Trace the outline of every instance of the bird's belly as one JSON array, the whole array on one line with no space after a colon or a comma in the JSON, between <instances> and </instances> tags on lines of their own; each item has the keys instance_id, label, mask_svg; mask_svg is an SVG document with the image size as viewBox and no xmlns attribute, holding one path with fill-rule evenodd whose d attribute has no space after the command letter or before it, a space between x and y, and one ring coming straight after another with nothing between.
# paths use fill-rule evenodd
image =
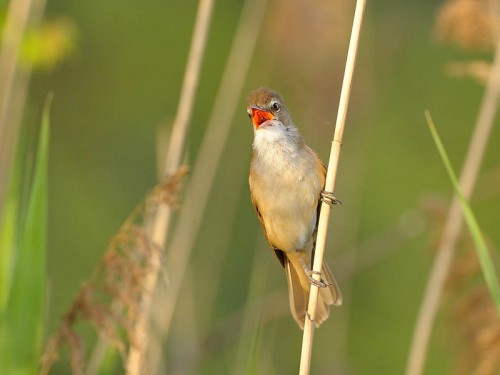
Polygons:
<instances>
[{"instance_id":1,"label":"bird's belly","mask_svg":"<svg viewBox=\"0 0 500 375\"><path fill-rule=\"evenodd\" d=\"M268 239L273 246L285 251L290 251L302 250L310 241L315 228L318 202L320 192L323 188L323 180L320 168L321 164L315 154L305 149L296 150L292 147L285 147L278 142L262 145L255 141L253 147L260 146L259 151L255 153L251 164L250 179L250 185L253 199L258 207Z\"/></svg>"},{"instance_id":2,"label":"bird's belly","mask_svg":"<svg viewBox=\"0 0 500 375\"><path fill-rule=\"evenodd\" d=\"M268 191L272 192L263 199L261 212L269 239L274 246L284 251L293 251L303 249L312 236L316 223L316 209L318 201L319 191L313 187L313 184L304 182L295 182L295 184L281 183L275 180L273 185L269 187Z\"/></svg>"}]
</instances>

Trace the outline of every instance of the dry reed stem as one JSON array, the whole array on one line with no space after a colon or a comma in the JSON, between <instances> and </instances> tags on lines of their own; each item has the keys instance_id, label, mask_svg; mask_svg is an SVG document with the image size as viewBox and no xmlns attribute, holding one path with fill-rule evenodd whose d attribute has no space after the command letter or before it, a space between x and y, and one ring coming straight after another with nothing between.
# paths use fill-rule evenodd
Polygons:
<instances>
[{"instance_id":1,"label":"dry reed stem","mask_svg":"<svg viewBox=\"0 0 500 375\"><path fill-rule=\"evenodd\" d=\"M200 0L186 69L183 82L180 100L172 131L170 144L165 164L165 176L173 173L178 167L182 158L187 130L192 110L203 55L213 8L213 0ZM161 252L152 253L151 266L146 277L141 305L135 325L133 329L136 342L131 347L127 358L126 369L128 375L138 375L145 371L150 316L151 314L152 298L161 267ZM152 228L151 239L153 245L163 250L165 244L166 236L171 216L171 208L165 204L160 204L153 222L148 228Z\"/></svg>"},{"instance_id":2,"label":"dry reed stem","mask_svg":"<svg viewBox=\"0 0 500 375\"><path fill-rule=\"evenodd\" d=\"M53 364L58 358L61 347L65 344L69 347L72 373L83 374L86 366L84 341L78 331L82 323L89 323L97 333L119 352L123 363L125 363L128 349L137 344L134 328L142 302L145 279L150 267L150 261L156 253L161 253L161 249L153 245L142 224L144 212L153 210L160 204L167 204L178 207L178 196L183 179L187 172L187 168L180 168L176 174L168 177L160 184L135 208L109 243L101 262L90 278L85 282L70 308L64 315L59 330L48 339L41 361L40 375L49 374ZM102 362L98 355L103 354L105 347L95 349L85 373L97 373Z\"/></svg>"},{"instance_id":3,"label":"dry reed stem","mask_svg":"<svg viewBox=\"0 0 500 375\"><path fill-rule=\"evenodd\" d=\"M458 200L454 198L450 207L438 249L438 252L429 277L415 327L406 370L406 375L422 375L433 324L436 316L446 279L448 275L457 239L460 234L463 224L461 208ZM461 174L459 183L464 196L469 199L474 188L480 166L497 111L497 104L500 97L500 43L497 44L493 65L476 123L474 131Z\"/></svg>"},{"instance_id":4,"label":"dry reed stem","mask_svg":"<svg viewBox=\"0 0 500 375\"><path fill-rule=\"evenodd\" d=\"M333 193L334 190L341 145L342 145L343 134L350 93L358 46L359 39L366 0L357 0L356 5L351 36L348 51L347 58L338 111L334 135L330 155L325 185L325 190ZM314 322L316 311L318 293L319 291L317 286L311 285L308 307L305 321L300 366L300 374L305 375L310 373L310 369L314 330ZM313 265L314 277L319 280L322 266L330 211L329 205L323 202L320 213L315 251L314 263Z\"/></svg>"},{"instance_id":5,"label":"dry reed stem","mask_svg":"<svg viewBox=\"0 0 500 375\"><path fill-rule=\"evenodd\" d=\"M164 301L159 301L165 308L162 312L162 336L167 337L179 294L186 272L191 252L199 230L203 215L210 197L210 188L213 184L217 169L220 163L233 119L257 40L259 26L263 17L267 0L254 1L246 0L241 15L221 83L209 121L191 175L190 181L185 194L190 198L185 201L172 236L169 254L170 265L175 272L170 273L171 282L164 296L157 296Z\"/></svg>"},{"instance_id":6,"label":"dry reed stem","mask_svg":"<svg viewBox=\"0 0 500 375\"><path fill-rule=\"evenodd\" d=\"M162 203L177 204L177 198L183 178L187 172L185 168L180 168L178 172L160 184L133 210L109 244L99 265L90 278L85 282L70 308L64 315L59 330L49 338L42 356L40 374L48 374L59 355L59 351L63 344L68 344L73 373L83 373L85 366L85 350L81 336L77 332L77 324L86 322L92 325L95 331L105 338L107 342L118 349L124 362L126 355L126 348L136 343L132 328L137 316L141 300L144 280L150 264L151 254L160 250L152 245L140 221L146 207L151 209ZM100 364L96 359L86 373L96 371Z\"/></svg>"},{"instance_id":7,"label":"dry reed stem","mask_svg":"<svg viewBox=\"0 0 500 375\"><path fill-rule=\"evenodd\" d=\"M36 26L43 13L46 0L11 0L8 8L4 27L2 33L0 56L0 173L0 215L3 210L10 169L13 161L19 132L21 112L24 107L29 79L29 69L18 69L19 55L26 28L29 23Z\"/></svg>"},{"instance_id":8,"label":"dry reed stem","mask_svg":"<svg viewBox=\"0 0 500 375\"><path fill-rule=\"evenodd\" d=\"M244 82L251 63L256 44L267 7L268 0L261 0L255 1L247 0L244 4L227 64L219 93L221 97L216 99L217 117L215 111L209 121L208 132L216 133L222 130L226 133L224 143L227 143L231 123L234 116L234 111L230 116L226 116L226 104L230 99L230 91L234 96L232 104L234 109L238 108L236 100L241 96ZM235 223L234 218L240 197L235 196L232 203L226 203L225 216L225 223L228 229L227 235L219 246L220 251L213 255L211 261L213 266L210 271L214 274L220 274L228 246L231 226ZM220 278L213 278L210 283L205 284L212 290L212 299L205 304L205 312L208 319L212 316L215 300L219 284L224 281ZM241 184L246 183L247 179L243 177L248 171L242 167L230 174L238 181L232 182L232 190L236 192L240 191ZM221 154L217 160L213 160L213 164L220 164ZM218 129L212 129L216 124L220 124Z\"/></svg>"}]
</instances>

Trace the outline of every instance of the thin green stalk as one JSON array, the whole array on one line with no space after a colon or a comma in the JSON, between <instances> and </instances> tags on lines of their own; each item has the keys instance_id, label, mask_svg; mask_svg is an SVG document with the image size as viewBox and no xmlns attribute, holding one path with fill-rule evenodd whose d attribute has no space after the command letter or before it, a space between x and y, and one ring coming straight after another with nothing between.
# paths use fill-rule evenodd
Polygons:
<instances>
[{"instance_id":1,"label":"thin green stalk","mask_svg":"<svg viewBox=\"0 0 500 375\"><path fill-rule=\"evenodd\" d=\"M462 230L463 223L460 204L457 198L454 198L450 205L439 242L437 253L426 285L424 295L419 310L411 344L405 374L410 375L419 375L423 373L432 329L437 313L440 301L455 249L455 245ZM498 40L495 55L483 98L480 107L460 176L460 186L465 197L470 198L475 186L478 174L497 112L497 108L500 96L500 40Z\"/></svg>"},{"instance_id":2,"label":"thin green stalk","mask_svg":"<svg viewBox=\"0 0 500 375\"><path fill-rule=\"evenodd\" d=\"M500 292L498 280L493 262L489 254L487 246L478 223L473 212L470 207L460 187L459 183L441 140L433 122L430 114L427 110L425 114L428 126L439 153L455 191L456 196L459 202L463 213L464 219L473 239L484 277L490 293L500 315Z\"/></svg>"}]
</instances>

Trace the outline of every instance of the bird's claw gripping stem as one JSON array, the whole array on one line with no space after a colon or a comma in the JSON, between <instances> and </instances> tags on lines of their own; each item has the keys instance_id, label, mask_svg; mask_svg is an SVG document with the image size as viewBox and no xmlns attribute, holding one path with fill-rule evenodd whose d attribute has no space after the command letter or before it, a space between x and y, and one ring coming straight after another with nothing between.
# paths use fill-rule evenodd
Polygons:
<instances>
[{"instance_id":1,"label":"bird's claw gripping stem","mask_svg":"<svg viewBox=\"0 0 500 375\"><path fill-rule=\"evenodd\" d=\"M329 192L324 190L320 192L320 200L330 206L338 204L342 204L342 202L340 200L336 199L333 192Z\"/></svg>"},{"instance_id":2,"label":"bird's claw gripping stem","mask_svg":"<svg viewBox=\"0 0 500 375\"><path fill-rule=\"evenodd\" d=\"M321 277L321 272L315 271L310 269L305 263L302 257L299 252L299 259L301 264L310 284L317 286L319 288L324 288L330 285L331 285L331 283L322 279L318 280L317 280L312 276L315 275L320 275Z\"/></svg>"}]
</instances>

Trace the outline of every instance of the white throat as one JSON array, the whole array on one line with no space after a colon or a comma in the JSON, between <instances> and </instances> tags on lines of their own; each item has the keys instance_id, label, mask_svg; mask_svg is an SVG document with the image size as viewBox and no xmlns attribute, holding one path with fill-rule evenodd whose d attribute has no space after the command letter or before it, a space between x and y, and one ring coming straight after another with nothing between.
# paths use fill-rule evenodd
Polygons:
<instances>
[{"instance_id":1,"label":"white throat","mask_svg":"<svg viewBox=\"0 0 500 375\"><path fill-rule=\"evenodd\" d=\"M298 129L293 126L285 127L281 122L274 120L270 120L267 124L263 125L257 129L254 129L254 138L253 147L255 151L263 156L267 153L283 152L289 156L293 156L293 154L297 153L300 143L301 137L298 131Z\"/></svg>"}]
</instances>

